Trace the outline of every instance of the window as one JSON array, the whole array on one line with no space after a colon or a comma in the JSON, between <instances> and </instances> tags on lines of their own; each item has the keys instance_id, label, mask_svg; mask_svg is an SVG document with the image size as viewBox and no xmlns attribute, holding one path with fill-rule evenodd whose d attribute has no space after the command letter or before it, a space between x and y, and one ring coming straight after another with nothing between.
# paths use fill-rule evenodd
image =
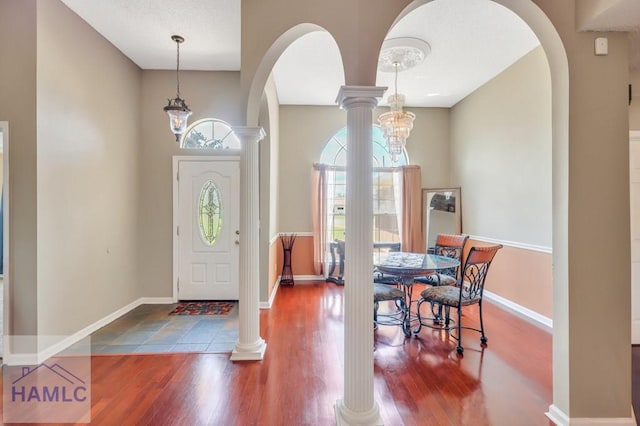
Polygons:
<instances>
[{"instance_id":1,"label":"window","mask_svg":"<svg viewBox=\"0 0 640 426\"><path fill-rule=\"evenodd\" d=\"M201 236L208 246L214 245L220 233L222 226L222 210L221 195L219 189L212 180L208 180L201 189L198 206L198 215L200 232Z\"/></svg>"},{"instance_id":2,"label":"window","mask_svg":"<svg viewBox=\"0 0 640 426\"><path fill-rule=\"evenodd\" d=\"M224 149L241 150L240 141L234 133L228 123L221 120L216 119L207 118L195 122L189 126L181 139L181 148L194 149Z\"/></svg>"},{"instance_id":3,"label":"window","mask_svg":"<svg viewBox=\"0 0 640 426\"><path fill-rule=\"evenodd\" d=\"M373 186L372 190L373 198L373 241L378 242L399 242L400 240L397 212L396 194L399 194L396 173L397 167L408 164L405 150L395 163L387 150L382 130L374 124L372 133L373 155ZM347 131L345 127L334 135L326 144L321 154L320 163L328 165L326 184L327 188L327 236L326 241L330 242L339 239L345 239L345 206L346 184L346 141Z\"/></svg>"}]
</instances>

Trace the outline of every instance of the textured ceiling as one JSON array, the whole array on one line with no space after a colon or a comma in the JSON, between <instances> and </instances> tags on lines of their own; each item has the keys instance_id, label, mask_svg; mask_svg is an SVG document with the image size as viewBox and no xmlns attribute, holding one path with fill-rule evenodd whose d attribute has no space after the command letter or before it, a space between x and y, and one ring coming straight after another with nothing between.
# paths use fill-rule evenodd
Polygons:
<instances>
[{"instance_id":1,"label":"textured ceiling","mask_svg":"<svg viewBox=\"0 0 640 426\"><path fill-rule=\"evenodd\" d=\"M197 70L240 70L240 0L61 0L128 57L143 69L174 69L176 65L176 44L171 39L172 34L182 35L186 40L180 47L180 69Z\"/></svg>"},{"instance_id":2,"label":"textured ceiling","mask_svg":"<svg viewBox=\"0 0 640 426\"><path fill-rule=\"evenodd\" d=\"M483 0L436 0L418 8L397 23L386 38L411 37L421 39L429 43L431 50L425 61L414 68L398 73L398 92L405 95L409 106L450 107L487 82L537 46L539 42L529 27L513 12L491 1ZM342 64L337 46L329 34L323 33L313 33L300 39L290 46L280 58L273 71L280 103L285 104L308 104L311 99L314 104L333 105L340 85L344 83ZM388 94L394 91L394 73L378 72L376 85L389 87Z\"/></svg>"},{"instance_id":3,"label":"textured ceiling","mask_svg":"<svg viewBox=\"0 0 640 426\"><path fill-rule=\"evenodd\" d=\"M387 38L410 36L423 39L431 45L431 53L419 67L399 73L398 91L406 95L408 106L451 106L509 66L539 44L536 37L524 22L509 10L490 0L435 0L416 9L391 29ZM169 38L173 34L183 35L185 42L180 48L180 68L187 70L240 70L240 0L61 0L142 69L175 69L175 43ZM334 105L338 89L344 82L341 59L335 42L328 33L312 33L296 41L282 56L274 68L274 75L280 103L287 104ZM611 0L588 22L589 29L617 29L640 28L640 0ZM635 32L631 37L631 66L640 69L640 38ZM393 73L379 73L377 84L393 90Z\"/></svg>"}]
</instances>

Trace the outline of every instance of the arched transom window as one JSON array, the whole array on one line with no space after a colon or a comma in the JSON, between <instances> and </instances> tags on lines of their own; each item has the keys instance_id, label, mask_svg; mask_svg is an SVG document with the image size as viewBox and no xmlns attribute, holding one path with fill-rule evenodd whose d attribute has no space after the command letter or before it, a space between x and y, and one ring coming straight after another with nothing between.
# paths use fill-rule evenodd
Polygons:
<instances>
[{"instance_id":1,"label":"arched transom window","mask_svg":"<svg viewBox=\"0 0 640 426\"><path fill-rule=\"evenodd\" d=\"M188 127L181 139L181 148L190 149L220 149L241 150L240 141L233 132L229 124L221 120L211 118L207 118L195 122Z\"/></svg>"},{"instance_id":2,"label":"arched transom window","mask_svg":"<svg viewBox=\"0 0 640 426\"><path fill-rule=\"evenodd\" d=\"M405 150L394 163L386 147L382 129L375 124L372 128L373 160L373 168L386 167L396 167L409 164ZM346 167L346 145L347 129L343 128L332 136L326 144L321 154L319 163L339 167Z\"/></svg>"}]
</instances>

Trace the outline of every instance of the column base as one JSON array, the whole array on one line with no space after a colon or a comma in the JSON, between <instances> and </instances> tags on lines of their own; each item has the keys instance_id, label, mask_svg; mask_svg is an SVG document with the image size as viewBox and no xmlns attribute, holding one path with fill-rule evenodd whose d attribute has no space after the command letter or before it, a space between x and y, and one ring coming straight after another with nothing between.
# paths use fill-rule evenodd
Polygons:
<instances>
[{"instance_id":1,"label":"column base","mask_svg":"<svg viewBox=\"0 0 640 426\"><path fill-rule=\"evenodd\" d=\"M368 412L358 413L351 410L344 405L344 401L341 399L336 402L335 407L336 422L337 426L354 426L358 425L360 426L364 425L369 426L382 426L383 424L381 417L380 417L378 404L374 401L374 405Z\"/></svg>"},{"instance_id":2,"label":"column base","mask_svg":"<svg viewBox=\"0 0 640 426\"><path fill-rule=\"evenodd\" d=\"M259 340L252 344L244 344L237 342L231 355L230 360L233 361L249 361L262 360L266 351L266 344L263 339L259 338Z\"/></svg>"},{"instance_id":3,"label":"column base","mask_svg":"<svg viewBox=\"0 0 640 426\"><path fill-rule=\"evenodd\" d=\"M623 426L631 426L636 425L635 415L633 412L633 406L631 409L631 417L627 418L571 418L555 405L551 405L546 415L555 425L560 426L578 425L601 426L611 426L616 425Z\"/></svg>"}]
</instances>

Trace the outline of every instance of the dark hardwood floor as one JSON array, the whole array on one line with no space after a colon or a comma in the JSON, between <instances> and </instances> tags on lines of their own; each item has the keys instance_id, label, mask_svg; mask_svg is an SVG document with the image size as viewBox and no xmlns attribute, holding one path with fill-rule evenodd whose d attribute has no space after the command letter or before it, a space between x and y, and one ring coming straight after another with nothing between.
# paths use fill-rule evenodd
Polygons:
<instances>
[{"instance_id":1,"label":"dark hardwood floor","mask_svg":"<svg viewBox=\"0 0 640 426\"><path fill-rule=\"evenodd\" d=\"M92 425L141 424L146 425L335 425L334 402L343 396L343 287L323 283L280 288L272 309L261 311L261 335L268 344L265 359L259 362L230 362L228 354L97 355L92 357ZM447 340L446 333L423 328L419 336L405 339L399 327L382 325L375 333L375 391L385 425L550 425L544 414L552 402L551 359L551 334L489 303L485 303L485 324L489 340L487 348L481 349L478 332L464 333L464 357L457 357L454 342ZM477 312L473 311L462 320L476 322Z\"/></svg>"}]
</instances>

